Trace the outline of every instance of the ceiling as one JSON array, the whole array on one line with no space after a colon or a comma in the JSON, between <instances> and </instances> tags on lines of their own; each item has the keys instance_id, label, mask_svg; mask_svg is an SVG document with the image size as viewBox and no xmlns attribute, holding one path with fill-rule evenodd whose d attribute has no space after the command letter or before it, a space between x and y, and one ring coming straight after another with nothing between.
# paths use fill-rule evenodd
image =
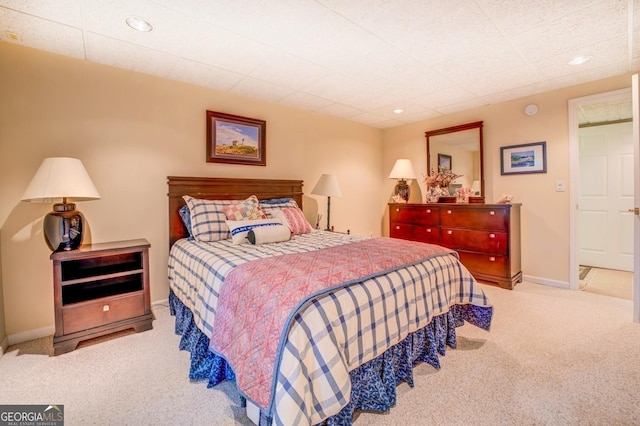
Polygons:
<instances>
[{"instance_id":1,"label":"ceiling","mask_svg":"<svg viewBox=\"0 0 640 426\"><path fill-rule=\"evenodd\" d=\"M377 128L389 128L442 115L640 70L640 0L175 0L0 0L0 40L126 69L356 121ZM146 19L154 28L149 32L136 32L124 22L132 15ZM591 56L591 60L577 67L567 63L578 56Z\"/></svg>"}]
</instances>

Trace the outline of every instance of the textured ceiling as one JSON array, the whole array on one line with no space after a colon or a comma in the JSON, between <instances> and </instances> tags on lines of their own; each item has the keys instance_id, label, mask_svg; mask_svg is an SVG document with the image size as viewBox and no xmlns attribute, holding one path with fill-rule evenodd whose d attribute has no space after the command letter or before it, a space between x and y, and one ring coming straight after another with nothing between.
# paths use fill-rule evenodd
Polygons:
<instances>
[{"instance_id":1,"label":"textured ceiling","mask_svg":"<svg viewBox=\"0 0 640 426\"><path fill-rule=\"evenodd\" d=\"M379 128L387 128L467 109L640 70L640 0L233 0L0 0L0 40L100 63L348 119ZM139 16L153 24L152 32L135 32L124 21L131 16ZM567 65L577 55L593 57L580 67ZM401 115L392 111L398 108L405 110Z\"/></svg>"}]
</instances>

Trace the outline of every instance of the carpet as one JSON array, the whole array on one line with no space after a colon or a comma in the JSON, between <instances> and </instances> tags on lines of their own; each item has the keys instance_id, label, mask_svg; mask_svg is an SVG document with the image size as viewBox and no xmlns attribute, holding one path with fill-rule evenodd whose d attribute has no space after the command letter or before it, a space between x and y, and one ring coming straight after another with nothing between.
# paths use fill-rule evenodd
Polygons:
<instances>
[{"instance_id":1,"label":"carpet","mask_svg":"<svg viewBox=\"0 0 640 426\"><path fill-rule=\"evenodd\" d=\"M438 370L424 363L418 365L413 373L415 388L403 383L399 386L396 407L384 414L365 412L355 418L354 426L431 425L462 426L493 426L534 425L539 426L640 425L640 388L637 381L640 376L640 324L632 323L633 303L628 300L522 282L511 290L480 284L495 308L493 323L489 332L467 324L457 329L457 349L447 348L446 355L440 358L442 368ZM181 338L174 333L174 320L166 306L154 306L153 330L108 339L56 357L48 356L52 340L42 339L43 348L24 351L22 343L0 357L0 404L64 404L65 425L177 425L253 426L240 404L234 382L224 382L208 390L206 382L192 382L188 377L190 354L178 349Z\"/></svg>"}]
</instances>

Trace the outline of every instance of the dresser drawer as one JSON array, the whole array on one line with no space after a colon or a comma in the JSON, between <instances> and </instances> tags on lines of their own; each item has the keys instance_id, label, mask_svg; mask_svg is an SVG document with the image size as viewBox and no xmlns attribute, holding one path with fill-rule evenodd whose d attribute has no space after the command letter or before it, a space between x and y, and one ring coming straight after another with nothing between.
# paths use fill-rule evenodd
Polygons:
<instances>
[{"instance_id":1,"label":"dresser drawer","mask_svg":"<svg viewBox=\"0 0 640 426\"><path fill-rule=\"evenodd\" d=\"M62 313L64 334L68 334L84 330L143 315L145 314L144 295L140 292L137 294L130 294L125 296L113 298L80 303L64 307Z\"/></svg>"},{"instance_id":2,"label":"dresser drawer","mask_svg":"<svg viewBox=\"0 0 640 426\"><path fill-rule=\"evenodd\" d=\"M401 223L390 223L390 237L402 239L422 242L436 244L440 244L440 229L436 227L421 225L416 225Z\"/></svg>"},{"instance_id":3,"label":"dresser drawer","mask_svg":"<svg viewBox=\"0 0 640 426\"><path fill-rule=\"evenodd\" d=\"M508 234L505 232L483 231L454 228L442 228L441 233L441 245L454 249L459 249L489 253L506 255L508 252Z\"/></svg>"},{"instance_id":4,"label":"dresser drawer","mask_svg":"<svg viewBox=\"0 0 640 426\"><path fill-rule=\"evenodd\" d=\"M394 223L398 222L412 224L437 225L440 223L440 210L438 207L416 206L400 206L396 205L391 207L389 212L390 216L390 222Z\"/></svg>"},{"instance_id":5,"label":"dresser drawer","mask_svg":"<svg viewBox=\"0 0 640 426\"><path fill-rule=\"evenodd\" d=\"M507 267L508 261L506 256L486 254L468 252L459 250L458 253L461 261L472 274L476 272L484 274L494 275L503 277L508 275Z\"/></svg>"},{"instance_id":6,"label":"dresser drawer","mask_svg":"<svg viewBox=\"0 0 640 426\"><path fill-rule=\"evenodd\" d=\"M442 227L459 227L483 230L508 231L508 215L506 210L502 209L480 209L446 208L442 208L441 223Z\"/></svg>"}]
</instances>

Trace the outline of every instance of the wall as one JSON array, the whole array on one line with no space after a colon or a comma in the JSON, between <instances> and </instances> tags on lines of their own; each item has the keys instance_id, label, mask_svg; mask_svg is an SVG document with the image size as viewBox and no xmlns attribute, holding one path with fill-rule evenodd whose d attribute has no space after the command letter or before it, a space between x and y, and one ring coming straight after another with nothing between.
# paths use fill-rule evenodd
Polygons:
<instances>
[{"instance_id":1,"label":"wall","mask_svg":"<svg viewBox=\"0 0 640 426\"><path fill-rule=\"evenodd\" d=\"M619 89L631 86L631 74L540 94L508 102L490 105L383 131L384 172L388 173L397 158L411 158L417 174L426 174L426 140L423 132L480 120L484 120L484 157L485 195L487 202L494 201L503 194L513 194L515 203L522 203L522 263L523 273L528 280L545 284L568 287L569 265L569 156L568 103L570 99ZM547 174L512 175L502 176L500 172L500 147L541 141L547 141ZM422 179L412 184L411 202L422 202L425 188ZM524 115L523 108L530 103L536 103L540 111L532 117ZM555 192L555 180L565 180L566 192ZM383 234L388 236L388 217L383 222ZM385 192L393 191L393 182L386 182Z\"/></svg>"},{"instance_id":2,"label":"wall","mask_svg":"<svg viewBox=\"0 0 640 426\"><path fill-rule=\"evenodd\" d=\"M151 242L151 299L156 302L167 298L166 262L168 255L167 175L304 179L307 196L322 173L332 173L338 177L343 197L332 199L332 222L337 230L351 229L353 233L380 235L380 219L386 203L379 190L383 184L381 131L356 123L83 61L0 42L0 214L3 304L6 332L13 342L53 333L54 318L50 252L42 236L42 219L52 205L21 202L20 198L43 158L53 156L74 156L82 160L101 196L100 200L78 203L88 226L85 242L98 242L145 238ZM205 163L205 113L206 109L267 120L267 167ZM326 197L306 196L305 211L313 218L317 209L326 214ZM376 212L366 216L361 212Z\"/></svg>"}]
</instances>

